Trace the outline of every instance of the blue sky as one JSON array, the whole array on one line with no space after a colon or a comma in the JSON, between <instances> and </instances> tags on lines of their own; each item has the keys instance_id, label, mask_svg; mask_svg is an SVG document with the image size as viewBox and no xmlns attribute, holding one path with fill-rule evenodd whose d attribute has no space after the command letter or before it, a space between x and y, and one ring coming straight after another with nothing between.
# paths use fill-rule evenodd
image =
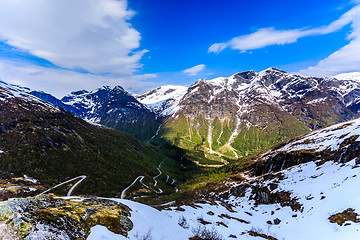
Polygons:
<instances>
[{"instance_id":1,"label":"blue sky","mask_svg":"<svg viewBox=\"0 0 360 240\"><path fill-rule=\"evenodd\" d=\"M199 78L211 79L220 76L228 76L240 71L251 70L260 71L270 67L276 67L294 73L319 76L330 76L345 72L360 71L360 5L358 1L344 0L310 1L242 1L238 0L206 1L120 0L79 0L75 3L70 0L33 0L1 0L0 5L0 78L8 82L46 91L60 97L73 90L84 89L90 90L105 85L121 85L131 92L140 93L163 84L189 85Z\"/></svg>"}]
</instances>

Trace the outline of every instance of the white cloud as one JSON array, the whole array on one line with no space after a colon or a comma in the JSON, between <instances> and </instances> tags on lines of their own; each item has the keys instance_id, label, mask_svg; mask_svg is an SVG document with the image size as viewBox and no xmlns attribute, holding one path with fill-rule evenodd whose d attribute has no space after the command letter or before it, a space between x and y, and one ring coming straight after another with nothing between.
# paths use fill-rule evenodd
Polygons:
<instances>
[{"instance_id":1,"label":"white cloud","mask_svg":"<svg viewBox=\"0 0 360 240\"><path fill-rule=\"evenodd\" d=\"M141 37L139 32L128 22L135 13L127 8L127 0L32 0L1 0L0 15L0 39L17 48L28 51L32 54L46 59L61 67L70 68L82 68L96 74L130 75L141 67L140 60L147 50L138 50Z\"/></svg>"},{"instance_id":2,"label":"white cloud","mask_svg":"<svg viewBox=\"0 0 360 240\"><path fill-rule=\"evenodd\" d=\"M300 38L308 36L321 35L331 33L336 31L351 23L354 23L354 19L358 18L360 14L360 6L356 6L344 14L337 20L326 26L314 28L307 29L307 28L300 29L286 30L277 30L273 27L267 28L262 28L251 34L237 37L234 38L229 41L222 43L216 43L211 46L207 51L210 52L218 53L226 48L230 48L244 52L248 50L258 49L273 45L281 45L293 43L297 41ZM353 34L348 37L354 37Z\"/></svg>"},{"instance_id":3,"label":"white cloud","mask_svg":"<svg viewBox=\"0 0 360 240\"><path fill-rule=\"evenodd\" d=\"M305 75L316 76L331 76L342 73L354 72L355 71L360 71L360 38L352 41L347 45L332 54L328 57L322 60L316 65L303 70L299 70L299 74Z\"/></svg>"},{"instance_id":4,"label":"white cloud","mask_svg":"<svg viewBox=\"0 0 360 240\"><path fill-rule=\"evenodd\" d=\"M200 71L204 70L206 66L204 64L201 64L197 65L188 69L184 70L183 73L185 73L191 76L196 76Z\"/></svg>"},{"instance_id":5,"label":"white cloud","mask_svg":"<svg viewBox=\"0 0 360 240\"><path fill-rule=\"evenodd\" d=\"M137 75L122 77L110 77L88 74L78 73L70 70L56 69L27 64L25 65L18 62L12 62L1 60L0 63L0 80L10 83L28 87L33 90L39 90L50 93L59 98L73 91L85 89L86 90L92 90L105 85L112 86L119 85L133 93L143 93L148 90L157 87L160 84L149 80L157 77L157 74L151 74Z\"/></svg>"},{"instance_id":6,"label":"white cloud","mask_svg":"<svg viewBox=\"0 0 360 240\"><path fill-rule=\"evenodd\" d=\"M321 76L332 76L337 74L358 71L360 71L360 15L359 11L356 14L355 9L359 10L360 7L359 5L358 7L353 9L352 15L348 15L352 17L352 25L351 23L352 30L348 37L350 43L343 47L326 58L322 60L316 65L303 70L299 71L299 73L304 75Z\"/></svg>"}]
</instances>

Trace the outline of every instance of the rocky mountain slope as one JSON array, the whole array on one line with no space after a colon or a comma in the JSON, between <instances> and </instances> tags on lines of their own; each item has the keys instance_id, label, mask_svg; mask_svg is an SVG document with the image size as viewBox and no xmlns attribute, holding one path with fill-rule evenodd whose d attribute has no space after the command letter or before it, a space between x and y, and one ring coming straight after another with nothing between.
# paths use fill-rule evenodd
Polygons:
<instances>
[{"instance_id":1,"label":"rocky mountain slope","mask_svg":"<svg viewBox=\"0 0 360 240\"><path fill-rule=\"evenodd\" d=\"M110 230L116 234L127 236L128 231L133 228L133 224L129 218L130 214L130 209L126 206L115 201L97 198L74 199L64 198L57 198L50 195L30 198L21 198L0 202L0 216L8 221L7 225L3 224L0 230L0 239L7 239L86 239L90 234L91 228L100 225Z\"/></svg>"},{"instance_id":2,"label":"rocky mountain slope","mask_svg":"<svg viewBox=\"0 0 360 240\"><path fill-rule=\"evenodd\" d=\"M258 73L252 71L242 72L226 78L222 77L210 80L200 80L193 84L174 108L173 114L167 119L153 142L168 142L188 150L199 149L207 153L209 158L220 161L224 157L237 158L250 155L272 146L282 141L329 125L347 120L357 116L360 108L360 82L351 80L340 80L333 78L318 78L293 75L277 69L271 68Z\"/></svg>"},{"instance_id":3,"label":"rocky mountain slope","mask_svg":"<svg viewBox=\"0 0 360 240\"><path fill-rule=\"evenodd\" d=\"M39 180L44 186L50 186L68 179L82 175L88 176L76 190L80 193L95 194L106 196L117 196L138 176L144 176L144 182L149 185L154 183L152 177L158 174L157 168L161 162L166 161L163 165L164 176L158 179L160 187L169 191L175 191L174 186L169 183L165 183L166 175L180 167L176 162L176 153L164 155L159 148L149 147L128 134L91 124L58 107L40 99L28 93L28 89L0 82L0 168L3 173L12 173L14 177L21 177L25 174Z\"/></svg>"}]
</instances>

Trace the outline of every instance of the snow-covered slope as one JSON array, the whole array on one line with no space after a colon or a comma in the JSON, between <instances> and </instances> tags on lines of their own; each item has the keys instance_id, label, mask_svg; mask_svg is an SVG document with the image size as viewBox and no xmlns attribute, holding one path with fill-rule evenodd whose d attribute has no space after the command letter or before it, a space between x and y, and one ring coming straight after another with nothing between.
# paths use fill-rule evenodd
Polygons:
<instances>
[{"instance_id":1,"label":"snow-covered slope","mask_svg":"<svg viewBox=\"0 0 360 240\"><path fill-rule=\"evenodd\" d=\"M0 101L12 102L16 102L16 99L22 99L20 100L25 101L28 103L46 110L54 111L57 112L61 110L56 106L44 101L37 97L30 94L30 89L28 88L23 87L6 83L2 81L0 81Z\"/></svg>"},{"instance_id":2,"label":"snow-covered slope","mask_svg":"<svg viewBox=\"0 0 360 240\"><path fill-rule=\"evenodd\" d=\"M146 93L141 95L135 95L136 99L147 106L153 111L160 117L165 117L171 115L175 110L181 99L186 93L188 89L187 87L181 86L165 85L167 86L162 86Z\"/></svg>"},{"instance_id":3,"label":"snow-covered slope","mask_svg":"<svg viewBox=\"0 0 360 240\"><path fill-rule=\"evenodd\" d=\"M360 168L354 168L355 160L344 164L329 162L319 166L314 162L299 165L278 173L282 176L271 180L248 179L247 184L253 185L242 192L240 188L233 187L233 191L240 189L239 196L233 194L226 199L210 204L199 203L194 206L181 206L181 211L174 208L165 212L174 219L184 219L185 225L190 230L200 226L209 230L214 229L226 239L263 239L254 237L257 233L273 237L268 239L300 240L307 239L360 239L360 224L349 221L345 221L350 225L342 226L330 222L328 218L332 215L350 208L354 209L356 213L360 213L360 192L356 190L360 180ZM268 194L280 199L289 197L289 201L294 201L294 205L299 203L299 209L292 209L292 207L276 201L262 202L256 199L262 194L266 198ZM201 222L207 224L202 226ZM267 190L257 190L262 188Z\"/></svg>"},{"instance_id":4,"label":"snow-covered slope","mask_svg":"<svg viewBox=\"0 0 360 240\"><path fill-rule=\"evenodd\" d=\"M91 229L91 233L87 239L88 240L97 240L101 239L105 240L122 239L133 239L131 240L145 239L162 240L160 239L183 240L189 239L192 234L178 225L178 219L172 218L168 216L165 212L161 212L151 207L135 202L127 200L119 199L111 199L121 203L127 206L131 209L131 214L130 219L134 225L133 229L128 233L128 237L126 238L120 235L116 235L112 233L104 227L96 226Z\"/></svg>"},{"instance_id":5,"label":"snow-covered slope","mask_svg":"<svg viewBox=\"0 0 360 240\"><path fill-rule=\"evenodd\" d=\"M337 124L321 130L314 131L306 136L301 138L298 140L291 141L284 146L276 150L275 152L291 152L301 150L314 150L317 152L321 152L327 150L333 151L337 151L344 140L349 138L356 137L356 141L360 142L360 125L360 119L356 119L348 122Z\"/></svg>"},{"instance_id":6,"label":"snow-covered slope","mask_svg":"<svg viewBox=\"0 0 360 240\"><path fill-rule=\"evenodd\" d=\"M344 73L333 76L335 78L343 80L351 80L360 81L360 72L352 72L348 73Z\"/></svg>"}]
</instances>

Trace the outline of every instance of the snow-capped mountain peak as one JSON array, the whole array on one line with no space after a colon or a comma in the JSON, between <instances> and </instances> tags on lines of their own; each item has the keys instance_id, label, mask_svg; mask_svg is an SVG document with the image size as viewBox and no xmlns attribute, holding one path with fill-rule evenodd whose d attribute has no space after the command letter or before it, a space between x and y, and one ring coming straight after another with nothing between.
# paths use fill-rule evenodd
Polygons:
<instances>
[{"instance_id":1,"label":"snow-capped mountain peak","mask_svg":"<svg viewBox=\"0 0 360 240\"><path fill-rule=\"evenodd\" d=\"M135 95L135 98L140 102L145 105L159 116L161 117L165 117L171 114L177 106L183 96L187 93L188 89L187 87L183 86L165 85L145 93L141 95Z\"/></svg>"},{"instance_id":2,"label":"snow-capped mountain peak","mask_svg":"<svg viewBox=\"0 0 360 240\"><path fill-rule=\"evenodd\" d=\"M120 86L111 87L107 86L102 87L89 92L85 90L75 91L61 99L62 102L75 108L78 115L87 121L98 124L102 124L132 134L140 139L148 139L152 133L143 127L136 127L137 125L141 126L145 126L149 125L149 128L155 128L154 132L158 126L156 119L155 114L148 109L133 96Z\"/></svg>"}]
</instances>

